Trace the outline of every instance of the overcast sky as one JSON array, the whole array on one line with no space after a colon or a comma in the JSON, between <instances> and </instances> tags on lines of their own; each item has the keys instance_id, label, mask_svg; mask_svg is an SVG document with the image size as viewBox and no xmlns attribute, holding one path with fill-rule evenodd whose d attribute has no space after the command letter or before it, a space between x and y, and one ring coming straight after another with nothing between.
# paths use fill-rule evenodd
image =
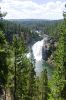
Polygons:
<instances>
[{"instance_id":1,"label":"overcast sky","mask_svg":"<svg viewBox=\"0 0 66 100\"><path fill-rule=\"evenodd\" d=\"M60 1L54 0L0 0L0 5L2 9L1 8L2 12L7 12L8 13L6 17L4 18L9 19L51 19L53 20L56 19L54 20L58 19L62 19L63 18L63 14L64 6L66 2L65 3L66 0L58 0Z\"/></svg>"}]
</instances>

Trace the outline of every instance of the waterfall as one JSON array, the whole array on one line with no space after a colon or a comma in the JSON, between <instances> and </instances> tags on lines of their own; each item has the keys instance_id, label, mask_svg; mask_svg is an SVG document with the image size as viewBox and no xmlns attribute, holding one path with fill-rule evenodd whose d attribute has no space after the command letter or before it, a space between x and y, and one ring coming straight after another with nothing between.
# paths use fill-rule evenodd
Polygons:
<instances>
[{"instance_id":1,"label":"waterfall","mask_svg":"<svg viewBox=\"0 0 66 100\"><path fill-rule=\"evenodd\" d=\"M38 75L42 72L43 68L44 67L45 69L45 65L43 66L41 65L46 63L44 63L44 60L42 58L42 48L45 44L48 39L48 36L46 34L43 39L39 41L36 42L32 47L32 49L35 61L35 70L37 75ZM52 68L48 65L47 64L46 68L48 72L49 76L50 76L52 72ZM28 53L27 56L29 59L31 54L29 53Z\"/></svg>"},{"instance_id":2,"label":"waterfall","mask_svg":"<svg viewBox=\"0 0 66 100\"><path fill-rule=\"evenodd\" d=\"M43 40L42 38L42 40L35 43L32 47L33 52L35 61L35 67L36 65L35 70L38 75L42 70L42 62L43 64L42 55L42 48L45 43L46 39L47 41L47 35L46 38L45 36Z\"/></svg>"}]
</instances>

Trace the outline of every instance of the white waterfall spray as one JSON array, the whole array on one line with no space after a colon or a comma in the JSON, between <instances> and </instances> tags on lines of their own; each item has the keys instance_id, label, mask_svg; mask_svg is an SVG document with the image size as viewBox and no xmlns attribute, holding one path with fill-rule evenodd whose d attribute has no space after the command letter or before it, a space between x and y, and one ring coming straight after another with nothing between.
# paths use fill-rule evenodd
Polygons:
<instances>
[{"instance_id":1,"label":"white waterfall spray","mask_svg":"<svg viewBox=\"0 0 66 100\"><path fill-rule=\"evenodd\" d=\"M42 46L46 43L44 42L48 39L47 38L46 36L44 39L35 43L32 47L33 52L35 61L35 66L36 66L35 70L38 75L42 70L42 61L43 63L42 58Z\"/></svg>"}]
</instances>

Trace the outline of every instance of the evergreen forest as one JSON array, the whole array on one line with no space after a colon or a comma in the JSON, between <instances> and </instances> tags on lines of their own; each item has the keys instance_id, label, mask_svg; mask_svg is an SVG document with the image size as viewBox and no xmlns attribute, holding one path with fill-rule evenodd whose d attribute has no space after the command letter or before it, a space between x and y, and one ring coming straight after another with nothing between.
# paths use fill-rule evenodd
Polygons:
<instances>
[{"instance_id":1,"label":"evergreen forest","mask_svg":"<svg viewBox=\"0 0 66 100\"><path fill-rule=\"evenodd\" d=\"M60 20L50 20L32 19L23 19L15 19L5 20L4 17L5 17L7 13L2 13L0 8L0 100L66 100L66 12L63 12L63 15L64 19ZM40 74L37 74L35 70L36 65L35 64L36 61L35 60L33 52L32 47L35 43L42 40L44 36L45 35L49 36L49 41L52 43L48 43L49 48L51 48L47 51L47 55L45 58L46 51L45 54L43 52L43 62L42 67L43 69ZM50 73L51 75L49 75L46 66L49 66L53 68L52 74ZM27 55L30 51L30 58L27 57Z\"/></svg>"}]
</instances>

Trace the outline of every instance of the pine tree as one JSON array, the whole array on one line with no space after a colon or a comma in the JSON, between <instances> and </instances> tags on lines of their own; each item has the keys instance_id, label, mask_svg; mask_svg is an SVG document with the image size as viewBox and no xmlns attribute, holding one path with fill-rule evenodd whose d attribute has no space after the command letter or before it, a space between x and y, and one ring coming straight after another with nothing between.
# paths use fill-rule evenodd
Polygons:
<instances>
[{"instance_id":1,"label":"pine tree","mask_svg":"<svg viewBox=\"0 0 66 100\"><path fill-rule=\"evenodd\" d=\"M64 69L64 76L65 78L64 83L64 87L62 91L62 96L65 100L66 98L66 4L65 6L65 10L63 14L64 20L64 25L63 29L64 35L64 61L63 59L64 63L63 61Z\"/></svg>"},{"instance_id":2,"label":"pine tree","mask_svg":"<svg viewBox=\"0 0 66 100\"><path fill-rule=\"evenodd\" d=\"M1 92L4 88L4 92L6 92L6 87L8 76L8 70L7 57L8 53L7 50L7 44L4 33L3 32L3 26L4 28L2 21L1 20L4 16L1 12L0 10L0 88ZM5 96L5 100L6 100L6 96ZM1 11L1 7L0 9ZM6 95L6 93L4 94Z\"/></svg>"},{"instance_id":3,"label":"pine tree","mask_svg":"<svg viewBox=\"0 0 66 100\"><path fill-rule=\"evenodd\" d=\"M48 89L49 90L48 86L48 82L47 71L48 70L44 69L43 70L41 74L41 100L48 100L48 91L49 93Z\"/></svg>"},{"instance_id":4,"label":"pine tree","mask_svg":"<svg viewBox=\"0 0 66 100\"><path fill-rule=\"evenodd\" d=\"M40 81L40 77L38 76L36 76L36 100L40 100L41 94L41 90L40 85L41 85Z\"/></svg>"},{"instance_id":5,"label":"pine tree","mask_svg":"<svg viewBox=\"0 0 66 100\"><path fill-rule=\"evenodd\" d=\"M28 81L28 93L27 100L35 100L35 98L36 92L35 94L36 90L36 79L35 81L36 76L35 67L34 62L35 64L34 59L32 49L31 50L31 59L29 68Z\"/></svg>"},{"instance_id":6,"label":"pine tree","mask_svg":"<svg viewBox=\"0 0 66 100\"><path fill-rule=\"evenodd\" d=\"M14 99L19 100L24 99L22 100L27 100L25 99L27 96L27 84L28 76L29 68L30 64L28 59L27 59L25 54L26 52L26 50L23 39L19 37L17 37L19 38L15 37L13 45L14 51L14 55L15 53L14 58L15 56L14 65L15 69L14 70L15 73L14 74L15 79L14 80L15 83L14 84L15 88L14 86Z\"/></svg>"},{"instance_id":7,"label":"pine tree","mask_svg":"<svg viewBox=\"0 0 66 100\"><path fill-rule=\"evenodd\" d=\"M64 64L63 60L64 56L64 34L62 28L60 30L60 35L59 39L55 53L54 57L55 69L54 74L52 80L51 89L51 93L54 100L61 100L61 91L63 90L64 84L63 82L64 78Z\"/></svg>"},{"instance_id":8,"label":"pine tree","mask_svg":"<svg viewBox=\"0 0 66 100\"><path fill-rule=\"evenodd\" d=\"M1 31L4 30L3 18L4 17L5 17L7 13L6 12L4 13L1 12L1 7L0 9L0 29Z\"/></svg>"}]
</instances>

